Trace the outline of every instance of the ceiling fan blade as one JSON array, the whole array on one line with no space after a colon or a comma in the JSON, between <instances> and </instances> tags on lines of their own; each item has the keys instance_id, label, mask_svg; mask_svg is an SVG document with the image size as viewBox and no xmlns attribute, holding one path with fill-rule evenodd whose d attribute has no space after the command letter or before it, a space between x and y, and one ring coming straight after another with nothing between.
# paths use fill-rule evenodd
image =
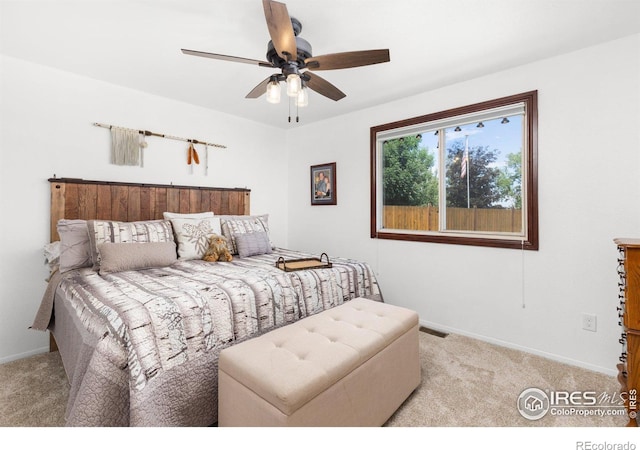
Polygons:
<instances>
[{"instance_id":1,"label":"ceiling fan blade","mask_svg":"<svg viewBox=\"0 0 640 450\"><path fill-rule=\"evenodd\" d=\"M205 52L185 49L181 49L182 53L189 55L209 58L234 62L237 62L273 68L274 67L271 63L264 61L232 56Z\"/></svg>"},{"instance_id":2,"label":"ceiling fan blade","mask_svg":"<svg viewBox=\"0 0 640 450\"><path fill-rule=\"evenodd\" d=\"M255 87L254 86L253 90L246 95L245 98L257 98L264 94L265 94L268 83L271 81L272 76L268 77L260 83Z\"/></svg>"},{"instance_id":3,"label":"ceiling fan blade","mask_svg":"<svg viewBox=\"0 0 640 450\"><path fill-rule=\"evenodd\" d=\"M322 95L335 101L337 101L345 97L346 95L336 87L332 84L317 75L313 74L309 72L304 72L301 76L305 83L307 87Z\"/></svg>"},{"instance_id":4,"label":"ceiling fan blade","mask_svg":"<svg viewBox=\"0 0 640 450\"><path fill-rule=\"evenodd\" d=\"M377 50L355 51L322 55L308 58L305 61L306 67L312 70L331 70L357 67L381 63L390 62L389 49L379 49Z\"/></svg>"},{"instance_id":5,"label":"ceiling fan blade","mask_svg":"<svg viewBox=\"0 0 640 450\"><path fill-rule=\"evenodd\" d=\"M263 4L266 21L273 44L279 56L286 61L296 60L297 56L297 49L294 31L286 5L282 3L270 0L263 0Z\"/></svg>"}]
</instances>

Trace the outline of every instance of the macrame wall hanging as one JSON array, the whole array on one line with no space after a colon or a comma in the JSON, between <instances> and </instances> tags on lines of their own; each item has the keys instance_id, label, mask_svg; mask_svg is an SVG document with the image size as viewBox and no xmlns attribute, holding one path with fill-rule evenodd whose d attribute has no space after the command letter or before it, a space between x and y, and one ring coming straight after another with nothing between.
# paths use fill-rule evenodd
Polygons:
<instances>
[{"instance_id":1,"label":"macrame wall hanging","mask_svg":"<svg viewBox=\"0 0 640 450\"><path fill-rule=\"evenodd\" d=\"M194 164L200 165L200 157L194 145L199 144L203 146L204 164L204 169L205 175L208 175L208 157L209 147L224 149L224 145L206 142L195 139L185 138L157 133L146 130L139 130L98 123L92 125L110 129L111 133L111 163L118 165L137 166L144 167L144 149L147 147L146 136L154 136L174 140L184 141L189 143L187 151L187 163L190 173L193 173Z\"/></svg>"}]
</instances>

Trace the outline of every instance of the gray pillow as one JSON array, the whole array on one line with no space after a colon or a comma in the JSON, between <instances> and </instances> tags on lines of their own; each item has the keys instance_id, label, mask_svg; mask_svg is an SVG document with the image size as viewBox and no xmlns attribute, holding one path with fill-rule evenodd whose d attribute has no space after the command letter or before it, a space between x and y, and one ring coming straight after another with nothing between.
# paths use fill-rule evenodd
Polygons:
<instances>
[{"instance_id":1,"label":"gray pillow","mask_svg":"<svg viewBox=\"0 0 640 450\"><path fill-rule=\"evenodd\" d=\"M230 253L235 254L239 254L235 237L240 234L246 234L259 231L269 233L268 214L261 215L242 215L238 216L230 215L223 215L215 216L221 220L221 233L227 240Z\"/></svg>"},{"instance_id":2,"label":"gray pillow","mask_svg":"<svg viewBox=\"0 0 640 450\"><path fill-rule=\"evenodd\" d=\"M100 256L100 267L99 274L104 274L123 271L168 266L172 264L177 260L176 247L174 242L127 243L111 243L107 242L98 245Z\"/></svg>"},{"instance_id":3,"label":"gray pillow","mask_svg":"<svg viewBox=\"0 0 640 450\"><path fill-rule=\"evenodd\" d=\"M234 236L239 256L241 257L245 257L270 253L272 252L272 250L268 233L263 231L255 231L255 232L236 234Z\"/></svg>"},{"instance_id":4,"label":"gray pillow","mask_svg":"<svg viewBox=\"0 0 640 450\"><path fill-rule=\"evenodd\" d=\"M87 221L83 220L74 220L60 219L57 224L57 231L60 238L60 248L59 269L61 273L74 269L92 266L91 249Z\"/></svg>"},{"instance_id":5,"label":"gray pillow","mask_svg":"<svg viewBox=\"0 0 640 450\"><path fill-rule=\"evenodd\" d=\"M138 243L161 242L174 242L173 230L170 221L166 220L158 220L126 222L94 220L90 220L86 222L90 238L90 251L94 270L100 270L101 257L99 249L99 245L103 243Z\"/></svg>"}]
</instances>

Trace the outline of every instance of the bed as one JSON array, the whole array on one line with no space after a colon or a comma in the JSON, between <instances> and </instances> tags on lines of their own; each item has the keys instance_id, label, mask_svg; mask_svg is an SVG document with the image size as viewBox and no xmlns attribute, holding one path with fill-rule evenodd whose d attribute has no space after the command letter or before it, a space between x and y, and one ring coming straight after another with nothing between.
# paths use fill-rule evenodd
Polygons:
<instances>
[{"instance_id":1,"label":"bed","mask_svg":"<svg viewBox=\"0 0 640 450\"><path fill-rule=\"evenodd\" d=\"M66 412L67 426L208 426L217 423L217 361L222 349L358 297L382 300L374 273L366 263L344 258L331 258L331 267L287 272L275 266L279 259L291 260L318 256L274 247L269 238L268 215L251 216L249 190L88 181L76 179L51 179L51 242L60 242L60 224L86 225L91 243L91 266L75 267L55 271L51 277L32 328L51 331L51 347L59 350L70 382L70 394ZM179 225L201 215L207 220L221 224L220 233L227 238L234 257L232 261L212 263L186 256L192 242L178 231ZM167 255L167 246L173 238L173 261L135 266L144 253ZM135 249L135 255L123 257L119 251ZM138 236L139 241L115 238L121 236ZM169 221L165 212L175 212Z\"/></svg>"}]
</instances>

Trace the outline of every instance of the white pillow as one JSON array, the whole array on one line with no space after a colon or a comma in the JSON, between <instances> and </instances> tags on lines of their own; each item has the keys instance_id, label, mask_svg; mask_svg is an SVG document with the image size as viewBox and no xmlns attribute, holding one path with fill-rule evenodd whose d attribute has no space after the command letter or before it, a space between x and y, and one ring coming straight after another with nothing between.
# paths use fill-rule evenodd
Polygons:
<instances>
[{"instance_id":1,"label":"white pillow","mask_svg":"<svg viewBox=\"0 0 640 450\"><path fill-rule=\"evenodd\" d=\"M45 244L44 249L45 262L49 267L51 273L59 266L60 253L61 249L61 241L55 241L51 243Z\"/></svg>"},{"instance_id":2,"label":"white pillow","mask_svg":"<svg viewBox=\"0 0 640 450\"><path fill-rule=\"evenodd\" d=\"M72 220L62 219L57 222L57 230L60 237L60 248L59 269L62 274L73 269L85 267L91 267L93 263L91 249L91 240L86 220Z\"/></svg>"},{"instance_id":3,"label":"white pillow","mask_svg":"<svg viewBox=\"0 0 640 450\"><path fill-rule=\"evenodd\" d=\"M194 219L201 218L207 218L214 217L214 213L210 211L206 212L196 213L183 213L163 212L163 216L165 220L175 219L179 219L194 218Z\"/></svg>"},{"instance_id":4,"label":"white pillow","mask_svg":"<svg viewBox=\"0 0 640 450\"><path fill-rule=\"evenodd\" d=\"M206 217L204 218L178 218L170 219L177 244L178 244L178 259L183 260L202 259L208 247L209 237L214 234L222 234L221 230L220 219L215 217Z\"/></svg>"}]
</instances>

